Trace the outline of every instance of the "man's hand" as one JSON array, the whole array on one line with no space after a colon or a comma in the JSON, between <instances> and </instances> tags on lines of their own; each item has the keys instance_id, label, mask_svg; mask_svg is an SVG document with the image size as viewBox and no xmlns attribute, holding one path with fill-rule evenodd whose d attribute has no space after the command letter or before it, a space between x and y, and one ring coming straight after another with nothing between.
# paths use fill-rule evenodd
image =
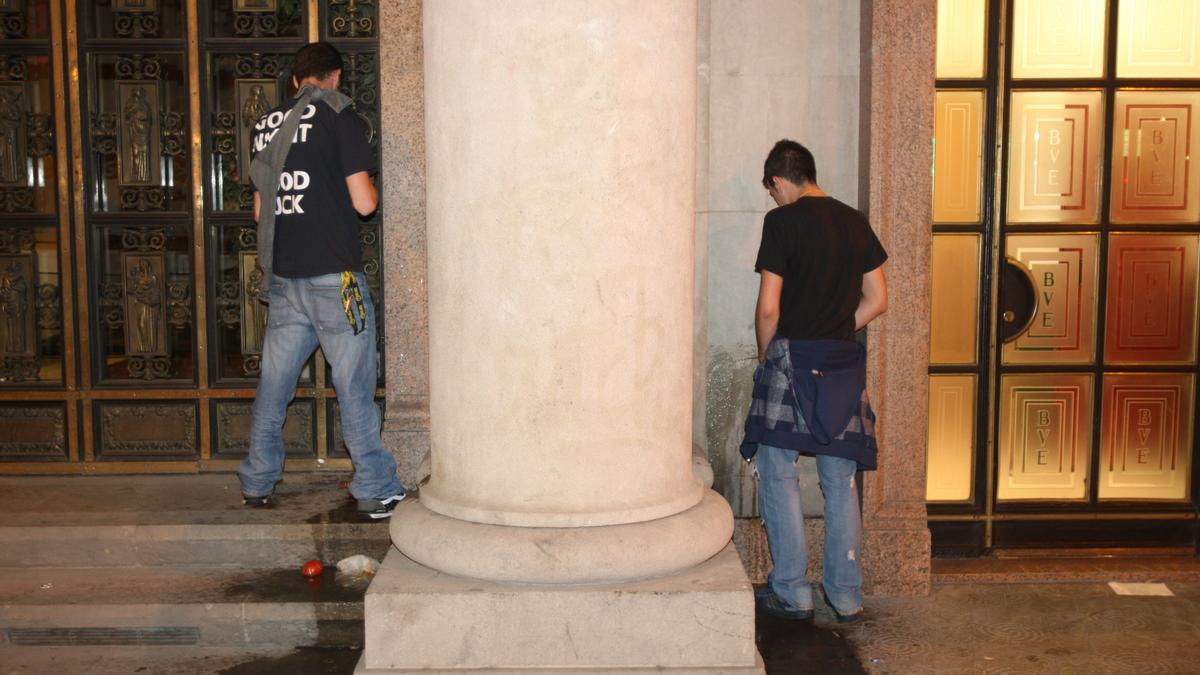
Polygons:
<instances>
[{"instance_id":1,"label":"man's hand","mask_svg":"<svg viewBox=\"0 0 1200 675\"><path fill-rule=\"evenodd\" d=\"M782 276L764 269L760 273L760 288L756 306L755 325L758 350L758 362L763 362L767 347L777 331L780 314L780 301L784 281Z\"/></svg>"},{"instance_id":2,"label":"man's hand","mask_svg":"<svg viewBox=\"0 0 1200 675\"><path fill-rule=\"evenodd\" d=\"M855 313L855 331L861 330L874 319L885 312L888 306L887 291L886 284L881 266L863 275L862 296Z\"/></svg>"},{"instance_id":3,"label":"man's hand","mask_svg":"<svg viewBox=\"0 0 1200 675\"><path fill-rule=\"evenodd\" d=\"M365 170L346 177L346 181L353 207L358 214L365 217L371 215L376 209L378 205L378 195L375 187L369 175Z\"/></svg>"}]
</instances>

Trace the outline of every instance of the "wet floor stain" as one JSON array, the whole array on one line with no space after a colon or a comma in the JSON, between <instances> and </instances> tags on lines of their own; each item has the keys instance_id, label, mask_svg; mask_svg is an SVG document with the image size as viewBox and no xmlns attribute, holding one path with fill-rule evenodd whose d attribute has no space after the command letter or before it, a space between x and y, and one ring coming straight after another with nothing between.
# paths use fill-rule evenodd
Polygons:
<instances>
[{"instance_id":1,"label":"wet floor stain","mask_svg":"<svg viewBox=\"0 0 1200 675\"><path fill-rule=\"evenodd\" d=\"M353 673L361 654L361 649L338 649L302 648L283 656L258 658L218 671L218 675L277 675L285 673L292 675L348 675Z\"/></svg>"},{"instance_id":2,"label":"wet floor stain","mask_svg":"<svg viewBox=\"0 0 1200 675\"><path fill-rule=\"evenodd\" d=\"M767 675L792 675L798 673L822 673L855 674L867 672L856 657L853 648L840 631L811 621L788 621L756 613L756 642L765 664Z\"/></svg>"},{"instance_id":3,"label":"wet floor stain","mask_svg":"<svg viewBox=\"0 0 1200 675\"><path fill-rule=\"evenodd\" d=\"M240 578L223 589L226 598L232 601L247 602L265 601L280 602L311 602L318 603L341 602L361 602L370 579L350 578L338 574L335 566L331 564L326 566L320 575L313 577L306 577L301 574L299 565L294 569L256 571Z\"/></svg>"}]
</instances>

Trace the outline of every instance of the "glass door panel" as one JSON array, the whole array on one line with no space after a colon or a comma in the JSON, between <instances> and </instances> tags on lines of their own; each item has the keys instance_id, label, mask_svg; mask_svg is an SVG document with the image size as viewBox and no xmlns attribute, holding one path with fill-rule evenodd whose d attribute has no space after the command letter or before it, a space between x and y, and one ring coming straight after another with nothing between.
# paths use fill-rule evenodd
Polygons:
<instances>
[{"instance_id":1,"label":"glass door panel","mask_svg":"<svg viewBox=\"0 0 1200 675\"><path fill-rule=\"evenodd\" d=\"M967 91L946 91L936 93L933 218L935 223L956 224L976 224L982 221L982 170L983 136L985 114L983 90Z\"/></svg>"},{"instance_id":2,"label":"glass door panel","mask_svg":"<svg viewBox=\"0 0 1200 675\"><path fill-rule=\"evenodd\" d=\"M1200 78L1200 3L1196 0L1121 0L1117 45L1117 73L1119 77L1160 78Z\"/></svg>"},{"instance_id":3,"label":"glass door panel","mask_svg":"<svg viewBox=\"0 0 1200 675\"><path fill-rule=\"evenodd\" d=\"M942 0L938 5L936 46L937 52L936 77L941 78L977 78L985 76L985 40L986 0Z\"/></svg>"},{"instance_id":4,"label":"glass door panel","mask_svg":"<svg viewBox=\"0 0 1200 675\"><path fill-rule=\"evenodd\" d=\"M1186 500L1190 483L1193 425L1193 376L1189 374L1168 373L1164 374L1121 374L1105 375L1103 389L1099 499L1104 500Z\"/></svg>"},{"instance_id":5,"label":"glass door panel","mask_svg":"<svg viewBox=\"0 0 1200 675\"><path fill-rule=\"evenodd\" d=\"M934 375L929 377L929 432L927 456L927 500L940 502L967 501L972 498L977 378L974 374Z\"/></svg>"},{"instance_id":6,"label":"glass door panel","mask_svg":"<svg viewBox=\"0 0 1200 675\"><path fill-rule=\"evenodd\" d=\"M1014 79L1037 78L1098 78L1104 75L1106 10L1108 4L1102 0L1015 0L1014 7L1013 52L1012 75Z\"/></svg>"},{"instance_id":7,"label":"glass door panel","mask_svg":"<svg viewBox=\"0 0 1200 675\"><path fill-rule=\"evenodd\" d=\"M934 278L932 294L931 335L931 349L930 362L934 364L974 364L977 359L979 293L980 236L972 234L956 235L940 235L934 235L932 264Z\"/></svg>"},{"instance_id":8,"label":"glass door panel","mask_svg":"<svg viewBox=\"0 0 1200 675\"><path fill-rule=\"evenodd\" d=\"M1112 223L1195 223L1200 217L1200 171L1192 159L1200 160L1200 131L1197 127L1197 114L1200 110L1200 91L1133 91L1121 90L1116 92L1113 147Z\"/></svg>"},{"instance_id":9,"label":"glass door panel","mask_svg":"<svg viewBox=\"0 0 1200 675\"><path fill-rule=\"evenodd\" d=\"M1090 234L1058 235L1031 234L1027 235L1009 235L1006 239L1007 255L1025 266L1034 281L1037 307L1034 317L1027 330L1014 340L1003 345L1003 360L1005 364L1070 363L1091 363L1095 357L1098 237Z\"/></svg>"},{"instance_id":10,"label":"glass door panel","mask_svg":"<svg viewBox=\"0 0 1200 675\"><path fill-rule=\"evenodd\" d=\"M1193 364L1196 358L1197 278L1197 235L1148 234L1144 235L1117 234L1110 237L1109 253L1105 356L1106 363L1123 365L1142 364Z\"/></svg>"},{"instance_id":11,"label":"glass door panel","mask_svg":"<svg viewBox=\"0 0 1200 675\"><path fill-rule=\"evenodd\" d=\"M1101 176L1098 165L1103 125L1103 100L1101 91L1016 91L1012 93L1008 177L1008 221L1012 223L1096 223L1099 215L1098 199Z\"/></svg>"},{"instance_id":12,"label":"glass door panel","mask_svg":"<svg viewBox=\"0 0 1200 675\"><path fill-rule=\"evenodd\" d=\"M1076 501L1086 499L1092 424L1092 377L1088 375L1062 374L1022 374L1001 376L1000 415L997 498L1002 501L1017 500L1045 500Z\"/></svg>"}]
</instances>

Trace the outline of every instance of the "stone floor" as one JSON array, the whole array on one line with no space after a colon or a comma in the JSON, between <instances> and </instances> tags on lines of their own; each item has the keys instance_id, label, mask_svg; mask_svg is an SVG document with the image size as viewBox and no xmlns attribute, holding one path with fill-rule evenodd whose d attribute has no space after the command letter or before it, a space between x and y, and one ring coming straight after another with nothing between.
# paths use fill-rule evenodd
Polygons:
<instances>
[{"instance_id":1,"label":"stone floor","mask_svg":"<svg viewBox=\"0 0 1200 675\"><path fill-rule=\"evenodd\" d=\"M872 598L867 601L868 620L856 625L839 626L822 607L813 622L792 623L759 616L757 639L769 673L993 673L1011 675L1022 673L1200 673L1200 582L1174 582L1165 584L1172 596L1121 596L1105 583L936 585L931 596L923 598ZM313 674L352 673L358 650L299 649L286 653L249 655L226 651L191 648L34 648L8 651L0 668L4 675L55 673L110 675L129 673L220 673L224 675Z\"/></svg>"},{"instance_id":2,"label":"stone floor","mask_svg":"<svg viewBox=\"0 0 1200 675\"><path fill-rule=\"evenodd\" d=\"M1098 555L1087 557L1053 555L934 561L933 593L921 598L867 598L867 621L849 626L838 625L822 605L814 621L797 623L758 617L757 640L769 673L1200 673L1200 560L1186 552L1157 551L1136 556ZM65 528L127 528L143 548L139 569L161 557L161 546L179 547L180 523L203 523L206 538L233 524L313 530L339 527L351 543L386 542L386 527L374 523L360 532L345 509L344 478L332 475L293 480L283 489L287 505L266 512L241 509L232 476L209 476L170 479L137 477L0 479L0 542L31 541L14 533L30 527L42 534ZM237 675L351 673L359 657L358 640L343 635L330 646L249 651L243 646L166 646L16 647L0 627L0 674L109 675L132 673L219 673ZM17 567L0 565L0 613L16 609L32 592L42 605L73 605L70 594L88 595L97 605L114 606L116 592L136 610L138 603L225 602L237 601L247 607L261 600L312 602L306 595L292 599L287 588L298 583L293 569L221 572L162 566L140 570L110 567L105 573L119 582L115 589L81 577L78 566L46 573L54 588L47 589L35 567ZM1165 582L1166 596L1120 595L1106 582ZM245 548L248 541L229 537L228 546ZM19 557L12 551L0 551L0 559ZM347 598L323 598L333 604Z\"/></svg>"}]
</instances>

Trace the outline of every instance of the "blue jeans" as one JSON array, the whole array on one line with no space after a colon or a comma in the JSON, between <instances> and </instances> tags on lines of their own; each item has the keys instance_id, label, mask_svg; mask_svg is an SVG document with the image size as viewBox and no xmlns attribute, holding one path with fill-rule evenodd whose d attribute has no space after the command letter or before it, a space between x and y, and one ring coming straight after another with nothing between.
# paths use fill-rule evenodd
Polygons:
<instances>
[{"instance_id":1,"label":"blue jeans","mask_svg":"<svg viewBox=\"0 0 1200 675\"><path fill-rule=\"evenodd\" d=\"M394 458L381 444L379 412L374 400L377 376L376 331L374 309L363 273L357 273L367 317L366 329L355 335L346 317L341 300L341 275L336 273L307 278L274 278L271 288L269 310L256 397L253 404L249 454L238 469L243 495L258 496L269 494L282 475L284 460L282 432L287 406L294 397L298 378L305 362L319 344L331 366L341 417L342 435L356 469L349 490L356 499L382 499L402 492Z\"/></svg>"},{"instance_id":2,"label":"blue jeans","mask_svg":"<svg viewBox=\"0 0 1200 675\"><path fill-rule=\"evenodd\" d=\"M766 528L773 568L767 580L770 587L790 608L806 610L813 607L812 589L806 578L808 555L801 501L797 452L760 443L755 459L759 477L759 508ZM861 518L855 481L856 461L833 456L816 455L818 478L824 497L824 530L823 585L829 599L839 614L853 614L862 608L862 581L858 558L861 545Z\"/></svg>"}]
</instances>

